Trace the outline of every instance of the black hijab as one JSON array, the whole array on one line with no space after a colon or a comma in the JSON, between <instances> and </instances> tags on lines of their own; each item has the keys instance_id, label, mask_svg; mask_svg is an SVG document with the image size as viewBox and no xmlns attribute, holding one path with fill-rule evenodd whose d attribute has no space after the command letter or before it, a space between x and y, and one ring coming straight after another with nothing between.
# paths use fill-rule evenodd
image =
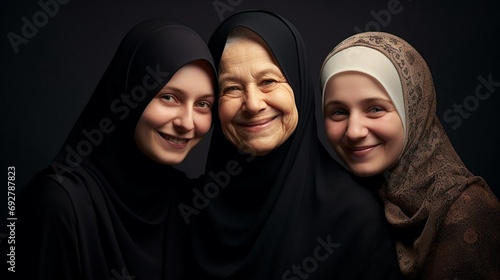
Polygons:
<instances>
[{"instance_id":1,"label":"black hijab","mask_svg":"<svg viewBox=\"0 0 500 280\"><path fill-rule=\"evenodd\" d=\"M299 118L296 130L283 145L264 156L254 156L240 151L225 138L219 122L215 121L207 166L205 182L195 190L190 203L193 209L186 221L192 224L193 244L199 274L198 279L390 279L396 275L398 269L392 246L388 236L382 210L374 194L353 179L350 174L331 158L317 138L314 108L314 91L307 69L305 48L299 32L289 21L275 14L264 11L246 11L234 15L226 19L213 34L208 45L218 66L229 32L239 26L247 28L259 35L265 41L294 92Z\"/></svg>"},{"instance_id":2,"label":"black hijab","mask_svg":"<svg viewBox=\"0 0 500 280\"><path fill-rule=\"evenodd\" d=\"M34 278L101 279L184 279L189 261L189 249L185 224L176 207L189 189L189 181L185 175L171 166L159 164L148 158L138 149L133 137L136 124L148 104L171 78L178 69L196 60L204 60L214 66L210 52L202 38L193 30L178 23L161 19L144 22L134 27L123 39L116 53L85 108L77 121L63 147L50 167L38 174L23 191L22 198L22 226L18 229L20 249L24 252L20 258L19 267L22 273L31 273Z\"/></svg>"}]
</instances>

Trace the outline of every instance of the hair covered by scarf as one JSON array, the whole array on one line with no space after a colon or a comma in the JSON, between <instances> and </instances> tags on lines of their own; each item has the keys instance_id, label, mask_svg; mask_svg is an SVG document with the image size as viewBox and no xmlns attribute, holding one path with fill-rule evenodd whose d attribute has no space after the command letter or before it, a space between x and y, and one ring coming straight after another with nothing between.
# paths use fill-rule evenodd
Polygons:
<instances>
[{"instance_id":1,"label":"hair covered by scarf","mask_svg":"<svg viewBox=\"0 0 500 280\"><path fill-rule=\"evenodd\" d=\"M485 181L481 178L470 173L453 148L436 114L436 94L430 70L421 55L409 44L396 36L381 32L366 32L349 37L335 47L325 60L327 61L338 52L354 46L363 46L377 50L389 58L397 70L401 81L406 119L406 145L399 160L386 174L386 182L379 191L384 203L386 217L394 231L399 264L403 274L409 279L500 279L500 204Z\"/></svg>"},{"instance_id":2,"label":"hair covered by scarf","mask_svg":"<svg viewBox=\"0 0 500 280\"><path fill-rule=\"evenodd\" d=\"M268 48L271 55L292 89L299 117L296 130L282 145L265 155L257 156L241 151L225 138L218 117L214 118L214 127L207 160L205 182L195 191L203 193L223 177L225 182L219 185L221 191L207 202L193 218L191 224L193 247L197 268L195 279L259 280L268 279L398 279L398 271L394 248L387 230L382 208L376 196L368 186L371 181L363 182L357 181L331 157L318 139L315 116L314 99L315 91L308 72L306 49L299 32L288 20L271 12L250 10L237 13L227 18L212 35L208 44L212 52L215 64L220 65L221 58L231 32L238 28L247 29L258 35ZM329 243L328 251L329 255L317 258L323 240ZM225 172L230 165L234 173Z\"/></svg>"}]
</instances>

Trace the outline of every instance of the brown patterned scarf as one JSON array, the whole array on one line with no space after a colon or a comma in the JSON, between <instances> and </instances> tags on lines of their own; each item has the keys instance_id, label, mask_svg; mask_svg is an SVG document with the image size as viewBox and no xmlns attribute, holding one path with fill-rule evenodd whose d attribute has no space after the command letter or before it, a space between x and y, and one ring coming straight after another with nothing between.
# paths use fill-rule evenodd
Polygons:
<instances>
[{"instance_id":1,"label":"brown patterned scarf","mask_svg":"<svg viewBox=\"0 0 500 280\"><path fill-rule=\"evenodd\" d=\"M355 35L346 39L334 48L325 61L340 51L355 46L365 46L379 51L389 58L397 69L402 85L406 118L407 142L399 161L386 174L386 182L380 190L380 195L384 202L386 218L394 230L398 258L402 274L408 279L500 279L500 203L483 179L470 173L453 148L436 114L436 96L431 72L421 55L409 44L400 38L390 34L381 32L367 32Z\"/></svg>"}]
</instances>

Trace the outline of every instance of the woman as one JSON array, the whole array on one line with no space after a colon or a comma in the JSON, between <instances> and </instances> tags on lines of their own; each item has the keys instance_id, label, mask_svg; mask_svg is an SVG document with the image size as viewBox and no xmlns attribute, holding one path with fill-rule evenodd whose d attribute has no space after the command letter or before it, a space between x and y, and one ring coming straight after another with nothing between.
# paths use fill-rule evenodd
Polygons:
<instances>
[{"instance_id":1,"label":"woman","mask_svg":"<svg viewBox=\"0 0 500 280\"><path fill-rule=\"evenodd\" d=\"M186 227L176 207L190 186L187 177L171 166L180 163L211 127L211 107L214 101L215 81L215 70L209 49L199 35L189 28L174 22L159 19L144 22L134 27L123 39L114 57L56 159L51 166L36 176L19 197L20 225L17 230L18 255L16 275L24 279L184 279L190 259Z\"/></svg>"},{"instance_id":2,"label":"woman","mask_svg":"<svg viewBox=\"0 0 500 280\"><path fill-rule=\"evenodd\" d=\"M199 188L193 190L192 211L188 221L192 226L194 252L199 269L197 279L391 279L398 276L397 265L387 231L381 208L373 194L356 181L336 162L328 156L317 138L314 108L314 92L307 70L305 50L300 34L288 20L267 11L246 11L227 18L216 30L208 43L218 69L220 90L217 104L220 121L215 121L207 166L206 181Z\"/></svg>"},{"instance_id":3,"label":"woman","mask_svg":"<svg viewBox=\"0 0 500 280\"><path fill-rule=\"evenodd\" d=\"M422 57L411 45L394 35L378 32L368 32L352 36L340 43L326 58L321 71L321 81L324 97L324 118L328 139L335 151L353 173L363 177L383 174L386 179L379 191L385 205L385 215L394 232L400 268L406 279L497 279L500 274L500 204L484 180L468 171L453 148L436 114L436 97L430 70Z\"/></svg>"}]
</instances>

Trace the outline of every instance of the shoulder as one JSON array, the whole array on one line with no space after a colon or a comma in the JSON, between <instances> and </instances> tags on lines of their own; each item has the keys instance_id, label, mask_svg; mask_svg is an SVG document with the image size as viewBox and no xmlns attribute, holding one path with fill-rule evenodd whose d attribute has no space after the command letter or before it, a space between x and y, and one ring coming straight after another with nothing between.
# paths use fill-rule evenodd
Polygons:
<instances>
[{"instance_id":1,"label":"shoulder","mask_svg":"<svg viewBox=\"0 0 500 280\"><path fill-rule=\"evenodd\" d=\"M465 189L451 205L451 206L447 213L445 222L451 222L463 219L469 221L475 219L479 219L483 221L487 220L489 218L500 221L500 202L486 184L472 184Z\"/></svg>"},{"instance_id":2,"label":"shoulder","mask_svg":"<svg viewBox=\"0 0 500 280\"><path fill-rule=\"evenodd\" d=\"M68 220L74 220L73 204L71 198L65 188L59 183L46 176L38 176L33 179L26 187L22 189L18 196L19 198L19 206L18 211L21 216L32 219L40 219L45 221L61 219Z\"/></svg>"},{"instance_id":3,"label":"shoulder","mask_svg":"<svg viewBox=\"0 0 500 280\"><path fill-rule=\"evenodd\" d=\"M500 240L498 236L500 229L500 204L493 193L489 189L486 184L470 184L452 204L445 214L443 222L440 226L434 241L432 257L428 262L435 264L426 266L424 273L431 275L436 279L453 278L468 279L485 278L498 272L498 264L500 260ZM446 267L446 269L435 269L435 267L441 268Z\"/></svg>"},{"instance_id":4,"label":"shoulder","mask_svg":"<svg viewBox=\"0 0 500 280\"><path fill-rule=\"evenodd\" d=\"M456 234L464 236L470 233L478 235L492 235L491 238L500 231L500 202L486 184L472 184L465 189L451 205L445 216L441 232L446 232L451 230L449 229L459 229L465 232Z\"/></svg>"}]
</instances>

